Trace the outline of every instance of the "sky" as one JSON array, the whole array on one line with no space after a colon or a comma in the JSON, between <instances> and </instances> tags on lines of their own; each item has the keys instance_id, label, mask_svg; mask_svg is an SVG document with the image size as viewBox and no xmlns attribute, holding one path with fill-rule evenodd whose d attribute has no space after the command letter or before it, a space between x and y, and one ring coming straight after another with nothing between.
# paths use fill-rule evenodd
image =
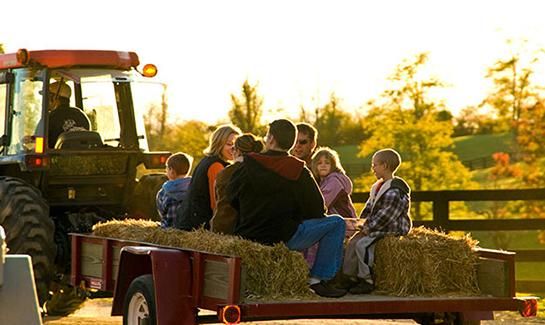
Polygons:
<instances>
[{"instance_id":1,"label":"sky","mask_svg":"<svg viewBox=\"0 0 545 325\"><path fill-rule=\"evenodd\" d=\"M100 49L138 52L141 63L155 63L159 70L158 78L169 85L168 101L172 119L197 119L212 123L226 119L228 110L231 106L230 93L238 94L245 79L257 85L259 94L264 98L264 118L297 117L301 105L310 110L326 103L333 92L340 98L343 107L352 112L362 112L365 102L378 96L388 86L387 78L402 61L424 51L429 52L429 70L449 86L439 95L455 115L464 106L477 104L483 99L491 84L485 78L486 68L510 52L505 39L527 39L529 49L545 47L545 20L542 16L545 3L530 0L430 1L387 0L383 1L255 0L176 1L108 0L79 1L67 0L28 0L23 3L11 1L2 4L3 19L0 40L7 53L22 48L31 50L52 49ZM538 79L545 81L545 63L536 72Z\"/></svg>"}]
</instances>

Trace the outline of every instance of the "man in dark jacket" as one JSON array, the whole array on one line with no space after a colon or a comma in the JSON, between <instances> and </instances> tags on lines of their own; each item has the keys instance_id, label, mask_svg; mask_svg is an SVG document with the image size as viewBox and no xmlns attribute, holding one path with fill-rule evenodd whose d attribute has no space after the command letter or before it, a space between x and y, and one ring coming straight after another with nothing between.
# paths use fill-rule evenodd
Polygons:
<instances>
[{"instance_id":1,"label":"man in dark jacket","mask_svg":"<svg viewBox=\"0 0 545 325\"><path fill-rule=\"evenodd\" d=\"M240 167L233 175L227 188L228 198L240 215L234 233L244 238L269 245L280 242L285 243L289 249L300 251L320 242L315 262L310 272L310 288L320 295L330 297L339 297L345 294L345 290L337 289L330 286L327 280L332 279L341 266L345 225L344 221L339 215L326 216L324 202L317 184L303 161L288 154L294 144L296 136L296 127L290 120L280 119L271 123L265 139L266 153L245 155Z\"/></svg>"},{"instance_id":2,"label":"man in dark jacket","mask_svg":"<svg viewBox=\"0 0 545 325\"><path fill-rule=\"evenodd\" d=\"M71 88L65 83L61 81L52 83L49 86L49 104L48 109L50 110L49 117L49 124L48 145L50 148L54 148L60 134L67 131L82 130L90 130L90 122L88 117L81 109L72 107L70 106Z\"/></svg>"}]
</instances>

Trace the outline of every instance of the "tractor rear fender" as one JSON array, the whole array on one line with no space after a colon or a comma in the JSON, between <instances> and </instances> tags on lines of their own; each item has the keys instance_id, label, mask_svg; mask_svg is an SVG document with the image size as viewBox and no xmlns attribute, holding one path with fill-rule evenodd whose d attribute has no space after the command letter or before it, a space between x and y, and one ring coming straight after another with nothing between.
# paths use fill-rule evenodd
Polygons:
<instances>
[{"instance_id":1,"label":"tractor rear fender","mask_svg":"<svg viewBox=\"0 0 545 325\"><path fill-rule=\"evenodd\" d=\"M192 274L190 253L180 250L156 247L134 246L128 246L121 249L120 263L112 307L112 316L122 315L125 296L132 281L139 276L146 274L152 274L154 286L157 317L157 324L171 324L179 322L188 316L188 323L195 322L196 308L191 292L191 284Z\"/></svg>"}]
</instances>

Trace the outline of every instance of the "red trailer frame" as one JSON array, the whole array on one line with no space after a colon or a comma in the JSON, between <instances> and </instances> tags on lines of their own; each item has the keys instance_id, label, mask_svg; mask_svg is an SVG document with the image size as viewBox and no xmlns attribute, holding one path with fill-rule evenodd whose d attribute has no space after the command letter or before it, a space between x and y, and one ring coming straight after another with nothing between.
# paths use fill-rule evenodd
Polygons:
<instances>
[{"instance_id":1,"label":"red trailer frame","mask_svg":"<svg viewBox=\"0 0 545 325\"><path fill-rule=\"evenodd\" d=\"M298 301L254 301L244 300L241 291L243 272L240 258L190 250L158 246L147 243L135 242L72 233L72 284L76 285L83 281L90 287L108 291L115 290L111 315L123 315L123 303L130 283L140 275L152 274L155 292L156 324L191 324L221 322L236 323L242 321L305 318L419 318L433 317L433 313L451 313L457 316L458 321L493 319L493 311L509 310L518 311L524 316L535 316L537 312L537 301L535 297L515 298L514 265L514 253L484 250L478 252L482 257L501 260L507 264L505 296L453 297L399 297L372 295L348 295L342 298ZM91 258L82 250L92 250L81 245L99 245L93 249L102 251L99 258ZM82 269L82 262L94 260L101 274L89 275L93 268L85 265L86 271ZM218 274L210 277L211 267L219 265L223 272L223 282L218 280ZM198 309L212 310L216 315L199 315ZM221 285L210 285L210 278Z\"/></svg>"}]
</instances>

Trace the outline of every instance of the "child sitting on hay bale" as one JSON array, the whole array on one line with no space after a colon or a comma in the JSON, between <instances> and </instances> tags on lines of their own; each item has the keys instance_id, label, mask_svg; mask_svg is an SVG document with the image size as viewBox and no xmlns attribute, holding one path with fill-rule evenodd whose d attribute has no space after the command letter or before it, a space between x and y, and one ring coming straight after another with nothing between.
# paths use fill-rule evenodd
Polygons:
<instances>
[{"instance_id":1,"label":"child sitting on hay bale","mask_svg":"<svg viewBox=\"0 0 545 325\"><path fill-rule=\"evenodd\" d=\"M372 159L372 169L378 181L371 187L370 196L360 217L366 219L362 230L352 237L345 252L343 268L343 273L349 276L350 281L347 285L351 294L366 294L374 290L374 284L372 276L372 269L374 262L375 245L378 240L387 235L401 236L408 234L413 224L409 216L410 198L410 188L404 180L393 175L401 163L401 156L393 149L384 149L376 152Z\"/></svg>"},{"instance_id":2,"label":"child sitting on hay bale","mask_svg":"<svg viewBox=\"0 0 545 325\"><path fill-rule=\"evenodd\" d=\"M157 209L161 218L161 227L165 228L174 226L174 221L176 217L176 212L186 195L191 181L191 177L187 176L191 168L193 158L185 153L179 152L170 156L166 162L166 174L169 180L164 183L157 194L156 201Z\"/></svg>"}]
</instances>

